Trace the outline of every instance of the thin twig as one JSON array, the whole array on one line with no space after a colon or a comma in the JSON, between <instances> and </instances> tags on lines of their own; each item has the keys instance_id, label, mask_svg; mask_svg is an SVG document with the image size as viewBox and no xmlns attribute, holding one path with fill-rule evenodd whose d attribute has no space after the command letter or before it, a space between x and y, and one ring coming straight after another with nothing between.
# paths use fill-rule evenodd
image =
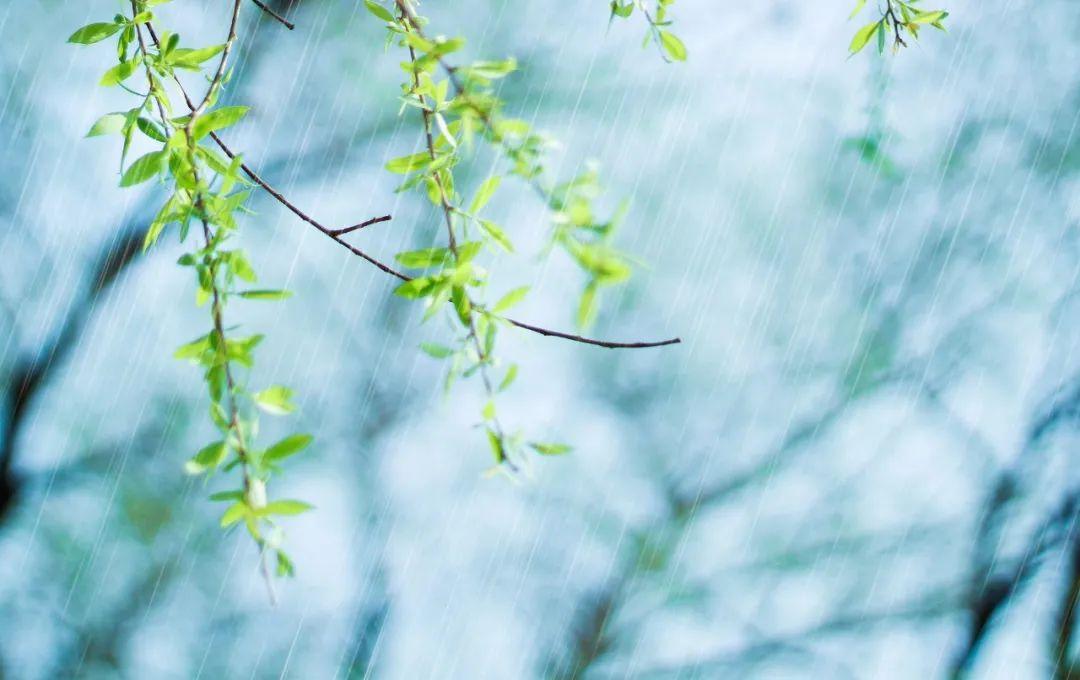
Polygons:
<instances>
[{"instance_id":1,"label":"thin twig","mask_svg":"<svg viewBox=\"0 0 1080 680\"><path fill-rule=\"evenodd\" d=\"M284 25L288 30L295 30L295 24L289 21L259 0L252 0L255 5L272 18Z\"/></svg>"},{"instance_id":2,"label":"thin twig","mask_svg":"<svg viewBox=\"0 0 1080 680\"><path fill-rule=\"evenodd\" d=\"M391 220L393 218L389 215L382 216L369 219L361 223L341 229L332 231L331 234L334 237L339 237L375 224Z\"/></svg>"},{"instance_id":3,"label":"thin twig","mask_svg":"<svg viewBox=\"0 0 1080 680\"><path fill-rule=\"evenodd\" d=\"M202 114L210 103L217 91L221 87L229 57L237 35L237 26L241 0L234 0L228 33L217 68L204 97L198 106L192 108L191 114L188 124L189 131L198 116Z\"/></svg>"}]
</instances>

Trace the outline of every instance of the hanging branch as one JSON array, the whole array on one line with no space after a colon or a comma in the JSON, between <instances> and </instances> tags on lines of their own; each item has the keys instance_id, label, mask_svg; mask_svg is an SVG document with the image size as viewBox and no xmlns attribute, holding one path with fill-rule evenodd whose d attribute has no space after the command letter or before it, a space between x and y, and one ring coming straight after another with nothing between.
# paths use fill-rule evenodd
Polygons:
<instances>
[{"instance_id":1,"label":"hanging branch","mask_svg":"<svg viewBox=\"0 0 1080 680\"><path fill-rule=\"evenodd\" d=\"M284 25L287 29L292 30L296 29L294 24L283 17L265 4L260 0L252 0L254 4L273 19Z\"/></svg>"},{"instance_id":2,"label":"hanging branch","mask_svg":"<svg viewBox=\"0 0 1080 680\"><path fill-rule=\"evenodd\" d=\"M385 273L404 281L412 281L411 277L340 238L346 234L380 222L392 220L390 214L373 218L354 226L341 229L333 229L324 225L300 208L261 176L248 163L240 162L240 169L253 181L277 201L300 219L334 241L354 255L363 259ZM555 330L511 318L505 320L517 328L541 335L609 349L642 349L662 347L682 343L678 337L657 341L620 341L592 338L572 333ZM225 143L217 133L212 131L209 136L230 160L240 158L238 154ZM195 106L178 77L173 73L174 81L178 86L190 111ZM159 46L159 41L151 21L146 21L147 28L153 42Z\"/></svg>"},{"instance_id":3,"label":"hanging branch","mask_svg":"<svg viewBox=\"0 0 1080 680\"><path fill-rule=\"evenodd\" d=\"M68 39L77 44L94 44L116 34L118 62L103 75L101 85L121 87L140 98L134 109L107 114L94 123L89 136L117 134L123 138L120 186L130 187L155 179L173 189L143 238L144 249L155 245L167 227L175 226L183 243L193 222L200 231L201 243L177 262L195 272L197 305L209 305L210 331L176 350L175 356L201 367L211 402L210 415L222 438L202 448L187 464L188 473L200 475L239 468L239 488L213 494L210 500L231 502L221 519L223 529L242 522L259 549L262 573L272 602L275 598L266 556L276 553L278 575L292 574L292 562L282 549L283 534L273 517L299 514L312 508L300 500L267 500L267 481L281 471L281 462L308 447L312 437L295 433L265 449L256 447L257 410L281 416L294 410L292 390L278 384L252 392L242 371L254 367L253 351L263 336L235 337L225 318L229 299L276 300L288 298L288 291L238 288L238 284L256 282L256 274L241 249L226 247L239 231L235 216L249 197L242 176L246 176L304 221L351 252L403 282L395 292L404 297L429 298L429 315L450 299L465 332L458 351L425 344L428 354L455 357L448 380L479 372L488 398L482 415L497 463L515 471L525 445L544 456L568 452L566 445L526 441L505 429L495 413L494 397L514 380L517 368L511 365L496 386L493 350L497 328L504 324L542 335L608 348L644 348L678 343L678 338L656 342L611 342L548 329L502 316L504 311L524 297L523 289L513 290L493 305L484 304L469 290L481 285L486 273L471 262L483 244L475 241L458 242L455 220L465 231L494 191L494 184L465 211L458 205L451 176L436 169L426 177L438 189L450 246L443 252L417 251L399 254L396 259L407 268L443 267L438 277L407 275L344 240L343 236L391 219L388 214L335 230L320 223L266 182L220 139L218 132L241 121L248 109L242 106L218 106L218 99L230 75L229 63L237 38L241 0L232 0L225 42L207 47L185 47L175 33L155 29L149 0L130 0L131 16L117 15L112 22L88 24ZM579 258L593 258L592 298L596 287L622 280L630 271L606 243L611 227L604 227L594 240L568 239ZM434 108L423 115L429 165L445 160L444 144L452 142L441 114ZM428 89L427 56L409 46L413 67L411 93L422 108L441 106ZM177 70L201 71L216 56L205 93L196 101L184 87ZM161 146L128 164L127 155L137 134ZM175 82L188 112L177 116L162 80ZM147 81L145 94L123 85L139 71ZM484 219L490 242L508 245L508 239ZM201 141L209 136L226 155L219 156ZM257 0L258 8L292 27ZM564 210L576 194L566 189ZM555 189L550 189L547 202L553 203Z\"/></svg>"}]
</instances>

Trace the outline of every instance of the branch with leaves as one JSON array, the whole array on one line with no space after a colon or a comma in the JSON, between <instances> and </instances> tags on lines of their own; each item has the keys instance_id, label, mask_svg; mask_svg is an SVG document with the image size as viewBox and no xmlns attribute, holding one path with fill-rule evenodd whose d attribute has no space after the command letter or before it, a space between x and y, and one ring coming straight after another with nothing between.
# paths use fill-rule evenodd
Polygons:
<instances>
[{"instance_id":1,"label":"branch with leaves","mask_svg":"<svg viewBox=\"0 0 1080 680\"><path fill-rule=\"evenodd\" d=\"M656 45L664 61L686 61L688 53L686 46L680 38L670 30L672 22L669 17L670 8L675 4L675 0L656 0L654 10L650 11L645 0L610 0L610 22L617 17L625 19L633 15L636 10L643 16L648 24L643 46L647 46L651 43Z\"/></svg>"},{"instance_id":2,"label":"branch with leaves","mask_svg":"<svg viewBox=\"0 0 1080 680\"><path fill-rule=\"evenodd\" d=\"M152 8L171 0L131 0L131 14L84 26L69 38L70 43L94 44L115 36L118 62L103 75L100 85L121 87L138 99L132 109L106 114L93 124L88 136L118 135L122 138L120 185L129 188L155 179L171 192L147 231L143 249L153 246L171 226L184 244L193 225L201 238L177 263L195 272L197 305L209 307L210 330L177 350L175 356L200 367L210 398L210 418L221 435L186 463L189 473L208 476L238 470L238 488L217 492L210 499L230 502L220 521L223 528L244 524L260 551L263 573L273 600L268 554L276 555L278 576L292 574L293 564L282 548L283 533L275 518L303 513L312 506L299 500L269 500L266 484L282 471L282 461L304 450L313 439L307 434L292 434L265 449L257 444L259 412L282 416L294 411L292 390L280 384L257 390L248 387L261 334L238 336L225 319L230 300L286 300L288 291L252 287L258 277L242 249L234 246L251 181L304 221L354 254L402 281L396 292L403 297L426 300L429 317L449 303L462 330L457 349L425 344L427 353L452 360L447 382L479 373L488 399L481 416L499 469L516 470L527 446L543 456L568 452L566 445L524 440L520 434L507 432L496 417L494 397L513 382L518 370L513 364L495 378L494 342L499 326L512 326L538 334L611 349L656 347L678 343L678 338L654 342L614 342L558 331L506 317L504 312L523 298L528 289L517 287L489 305L475 295L486 284L486 272L474 262L483 248L494 246L512 251L509 237L496 224L478 215L497 189L500 177L488 178L465 211L453 186L452 166L460 160L458 150L477 134L501 148L514 162L512 173L528 179L550 208L555 225L551 242L567 251L589 275L578 316L581 327L592 321L599 288L625 281L631 270L610 243L617 219L599 222L592 217L591 200L598 191L594 171L559 185L546 183L539 160L543 138L498 114L500 103L490 92L490 81L512 71L512 61L448 69L449 77L437 85L430 76L453 42L426 40L420 29L422 22L404 2L399 16L370 1L367 7L399 33L410 54L410 80L405 89L406 103L421 108L427 150L391 163L391 170L409 175L405 188L422 184L443 213L447 229L448 247L399 253L395 259L405 268L425 271L411 277L345 241L344 237L391 218L383 215L339 230L322 225L266 182L222 141L218 133L242 120L248 108L217 104L232 74L228 62L235 42L242 0L232 1L225 42L207 47L182 47L178 34L154 28ZM206 75L208 85L203 96L194 101L178 76L182 70ZM156 147L128 164L128 154L135 143ZM179 92L187 112L176 113L169 89ZM259 9L292 30L293 25L256 0ZM471 240L470 228L478 229L479 239ZM452 81L456 95L446 96Z\"/></svg>"},{"instance_id":3,"label":"branch with leaves","mask_svg":"<svg viewBox=\"0 0 1080 680\"><path fill-rule=\"evenodd\" d=\"M916 7L920 0L884 0L884 5L878 8L879 18L865 25L857 31L849 47L850 54L857 54L872 40L876 39L879 53L884 53L887 42L891 41L894 53L909 45L904 38L905 34L917 41L919 31L925 26L931 26L945 32L943 22L950 14L945 10L923 10ZM868 0L859 0L848 19L853 19L863 11Z\"/></svg>"},{"instance_id":4,"label":"branch with leaves","mask_svg":"<svg viewBox=\"0 0 1080 680\"><path fill-rule=\"evenodd\" d=\"M276 384L257 391L249 388L247 376L254 365L254 350L264 337L258 334L237 337L224 318L230 299L277 300L288 298L288 291L251 288L257 277L242 249L230 247L238 228L236 219L250 193L239 173L240 159L223 159L203 143L210 133L236 124L246 114L246 107L216 105L228 77L229 56L236 41L241 0L232 3L227 37L222 44L209 47L183 48L176 33L161 32L148 41L144 33L153 17L150 8L165 0L131 0L131 17L117 15L111 23L90 24L75 32L68 41L80 44L98 43L117 33L118 64L104 74L101 85L122 87L137 96L137 105L127 111L108 114L94 123L89 136L117 133L123 137L121 186L133 186L156 179L172 190L144 238L144 249L153 245L169 225L176 225L180 241L185 243L194 224L202 239L177 261L179 265L193 269L196 282L195 304L209 307L210 331L179 348L174 355L201 368L210 398L210 415L220 437L204 447L186 464L189 473L210 475L218 470L240 470L239 488L216 493L210 498L231 502L220 521L224 528L242 522L260 549L263 573L273 599L266 553L276 554L278 575L292 574L292 562L281 547L283 535L274 518L300 513L312 507L300 500L268 500L267 483L280 469L281 461L305 448L312 438L294 433L266 449L257 446L258 411L281 416L294 410L291 389ZM176 79L177 70L201 71L217 57L204 96L182 116L176 116L164 82ZM143 142L159 147L123 167L137 132ZM143 93L126 85L141 70L145 79Z\"/></svg>"}]
</instances>

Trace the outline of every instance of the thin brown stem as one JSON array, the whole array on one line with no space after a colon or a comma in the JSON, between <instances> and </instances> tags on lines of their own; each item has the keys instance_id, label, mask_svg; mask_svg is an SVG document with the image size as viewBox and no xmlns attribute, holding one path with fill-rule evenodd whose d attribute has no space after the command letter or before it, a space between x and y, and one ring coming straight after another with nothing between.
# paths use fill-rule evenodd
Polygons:
<instances>
[{"instance_id":1,"label":"thin brown stem","mask_svg":"<svg viewBox=\"0 0 1080 680\"><path fill-rule=\"evenodd\" d=\"M252 0L254 4L273 19L284 25L287 29L291 30L295 29L295 24L289 21L269 7L260 0Z\"/></svg>"},{"instance_id":2,"label":"thin brown stem","mask_svg":"<svg viewBox=\"0 0 1080 680\"><path fill-rule=\"evenodd\" d=\"M898 49L901 46L907 47L907 43L903 40L901 32L901 23L896 14L892 0L886 0L886 16L890 21L894 34L894 48Z\"/></svg>"},{"instance_id":3,"label":"thin brown stem","mask_svg":"<svg viewBox=\"0 0 1080 680\"><path fill-rule=\"evenodd\" d=\"M239 13L242 0L234 0L228 33L217 68L203 99L197 106L192 108L190 119L188 125L189 129L197 117L203 113L221 86L231 51L236 39Z\"/></svg>"},{"instance_id":4,"label":"thin brown stem","mask_svg":"<svg viewBox=\"0 0 1080 680\"><path fill-rule=\"evenodd\" d=\"M477 308L476 303L465 293L470 309L467 315L468 338L473 343L479 365L479 370L488 400L494 400L496 393L488 369L490 359L480 340L472 310ZM458 256L457 243L453 225L453 215L456 210L448 196L439 172L434 173L434 181L438 190L448 236L448 246L457 262ZM432 113L424 96L419 94L427 151L432 161L436 161L436 153L432 128ZM499 463L505 463L512 471L517 471L517 467L507 455L508 449L505 432L496 414L490 417L492 430L499 443ZM416 66L416 52L410 44L408 50L411 63L413 67L413 78L415 87L420 88L419 74ZM404 9L402 15L403 20L408 16Z\"/></svg>"},{"instance_id":5,"label":"thin brown stem","mask_svg":"<svg viewBox=\"0 0 1080 680\"><path fill-rule=\"evenodd\" d=\"M332 236L337 237L342 236L378 223L388 221L393 218L389 215L385 215L378 217L372 218L358 224L331 232Z\"/></svg>"}]
</instances>

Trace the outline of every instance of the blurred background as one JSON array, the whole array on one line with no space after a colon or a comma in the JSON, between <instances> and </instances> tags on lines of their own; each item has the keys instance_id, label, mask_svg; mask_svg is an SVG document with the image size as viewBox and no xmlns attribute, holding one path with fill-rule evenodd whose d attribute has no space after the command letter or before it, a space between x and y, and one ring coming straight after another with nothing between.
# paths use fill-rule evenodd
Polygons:
<instances>
[{"instance_id":1,"label":"blurred background","mask_svg":"<svg viewBox=\"0 0 1080 680\"><path fill-rule=\"evenodd\" d=\"M318 510L285 523L298 577L279 585L280 606L269 607L249 538L219 531L211 484L183 474L183 462L211 436L199 373L170 355L207 326L173 236L142 257L142 234L164 197L161 188L118 189L117 138L82 139L99 115L129 106L130 94L95 86L115 52L64 44L72 30L125 8L120 1L25 0L0 6L0 678L779 678L1074 677L1080 670L1075 604L1080 587L1080 465L1080 237L1080 4L1073 0L947 0L949 34L931 32L899 55L847 57L849 3L678 1L672 14L691 55L687 64L665 65L654 48L641 49L641 17L608 25L608 2L427 1L433 32L467 37L469 57L518 57L522 69L500 86L509 110L563 141L553 167L565 179L593 160L602 167L608 207L633 199L619 244L643 260L632 283L607 297L595 335L625 339L682 336L682 346L619 353L515 333L503 334L501 356L522 363L522 376L500 405L504 420L540 437L573 443L572 455L537 461L518 483L481 477L491 457L476 421L478 386L462 383L444 398L439 364L416 349L448 331L390 293L393 282L256 193L241 236L264 282L296 292L285 305L236 305L233 319L266 336L256 374L295 386L300 395L299 429L318 436L274 493L314 501ZM399 60L359 1L288 0L272 5L298 24L292 33L245 5L236 71L227 99L253 108L227 139L268 179L324 223L341 226L391 211L396 219L350 238L382 258L430 239L438 218L418 194L397 194L383 164L418 147L418 121L398 115ZM490 209L522 253L490 262L504 286L534 285L521 317L569 330L582 279L564 258L536 259L547 227L544 209L521 184L506 183ZM179 0L157 11L190 44L221 42L226 2ZM492 158L481 158L461 176L470 187L487 175Z\"/></svg>"}]
</instances>

